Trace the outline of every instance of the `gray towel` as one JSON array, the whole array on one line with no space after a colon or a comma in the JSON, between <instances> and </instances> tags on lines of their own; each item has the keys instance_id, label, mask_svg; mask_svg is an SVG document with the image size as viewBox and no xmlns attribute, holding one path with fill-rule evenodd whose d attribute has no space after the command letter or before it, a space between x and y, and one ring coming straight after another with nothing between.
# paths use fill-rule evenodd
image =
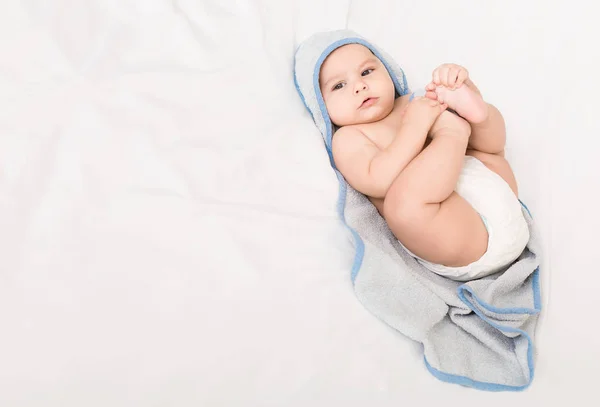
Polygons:
<instances>
[{"instance_id":1,"label":"gray towel","mask_svg":"<svg viewBox=\"0 0 600 407\"><path fill-rule=\"evenodd\" d=\"M338 206L339 214L353 237L356 250L351 275L356 296L372 314L410 338L423 344L425 365L434 376L441 380L490 391L523 390L530 385L534 372L533 349L534 332L540 310L539 274L540 242L530 213L523 204L523 212L530 229L530 241L520 257L503 271L484 278L463 283L444 278L426 269L404 250L368 198L351 187L335 167L331 151L332 134L336 131L329 118L319 87L319 72L324 59L338 47L351 43L359 43L369 48L385 65L395 84L397 97L410 92L402 69L385 52L348 29L315 34L302 43L296 51L294 74L297 90L321 133L333 168L340 183Z\"/></svg>"}]
</instances>

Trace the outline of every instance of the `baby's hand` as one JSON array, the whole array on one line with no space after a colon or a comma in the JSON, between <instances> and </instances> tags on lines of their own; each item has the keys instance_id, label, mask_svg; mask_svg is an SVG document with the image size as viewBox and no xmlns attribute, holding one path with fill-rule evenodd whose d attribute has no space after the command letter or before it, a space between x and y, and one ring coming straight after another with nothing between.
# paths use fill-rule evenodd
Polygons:
<instances>
[{"instance_id":1,"label":"baby's hand","mask_svg":"<svg viewBox=\"0 0 600 407\"><path fill-rule=\"evenodd\" d=\"M416 97L406 106L403 116L403 122L410 123L414 123L420 126L426 126L428 130L443 111L447 109L447 104L439 102L426 97Z\"/></svg>"},{"instance_id":2,"label":"baby's hand","mask_svg":"<svg viewBox=\"0 0 600 407\"><path fill-rule=\"evenodd\" d=\"M434 91L437 86L444 86L450 89L455 89L461 87L465 81L469 79L469 73L465 68L456 64L443 64L434 70L432 76L432 82L426 86L426 90L430 92Z\"/></svg>"}]
</instances>

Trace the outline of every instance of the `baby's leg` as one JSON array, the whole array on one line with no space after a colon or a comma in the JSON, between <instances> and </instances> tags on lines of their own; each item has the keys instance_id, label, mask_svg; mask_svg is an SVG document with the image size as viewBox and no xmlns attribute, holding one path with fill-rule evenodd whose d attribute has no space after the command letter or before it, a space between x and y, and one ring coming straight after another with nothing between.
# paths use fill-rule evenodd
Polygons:
<instances>
[{"instance_id":1,"label":"baby's leg","mask_svg":"<svg viewBox=\"0 0 600 407\"><path fill-rule=\"evenodd\" d=\"M459 175L462 168L469 137L468 130L461 126L451 128L443 127L430 144L416 157L394 181L385 198L383 210L384 217L395 236L414 254L428 261L449 266L465 266L477 260L486 252L488 236L486 228L477 212L464 199L454 192ZM450 115L456 120L463 120L445 111L442 115Z\"/></svg>"}]
</instances>

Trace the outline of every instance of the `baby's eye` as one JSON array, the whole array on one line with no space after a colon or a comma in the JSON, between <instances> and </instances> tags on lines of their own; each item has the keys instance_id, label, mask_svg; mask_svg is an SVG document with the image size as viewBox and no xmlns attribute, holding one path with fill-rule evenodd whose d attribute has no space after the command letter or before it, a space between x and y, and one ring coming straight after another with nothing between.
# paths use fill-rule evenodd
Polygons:
<instances>
[{"instance_id":1,"label":"baby's eye","mask_svg":"<svg viewBox=\"0 0 600 407\"><path fill-rule=\"evenodd\" d=\"M362 72L362 76L365 76L370 74L373 70L374 69L368 69Z\"/></svg>"},{"instance_id":2,"label":"baby's eye","mask_svg":"<svg viewBox=\"0 0 600 407\"><path fill-rule=\"evenodd\" d=\"M343 82L341 82L337 84L331 89L333 90L337 90L342 89L343 86Z\"/></svg>"}]
</instances>

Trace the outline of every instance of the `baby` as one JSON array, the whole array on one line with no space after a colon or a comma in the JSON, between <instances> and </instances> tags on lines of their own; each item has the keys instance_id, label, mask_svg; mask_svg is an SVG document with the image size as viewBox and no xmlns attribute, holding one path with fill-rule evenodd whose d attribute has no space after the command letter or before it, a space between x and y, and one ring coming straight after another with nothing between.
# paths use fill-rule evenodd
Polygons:
<instances>
[{"instance_id":1,"label":"baby","mask_svg":"<svg viewBox=\"0 0 600 407\"><path fill-rule=\"evenodd\" d=\"M335 165L353 188L369 197L400 243L414 256L435 271L441 268L464 268L481 260L491 244L490 228L484 216L474 209L475 196L470 202L456 191L466 160L476 161L477 171L493 172L497 180L487 184L478 194L485 194L489 200L496 194L503 194L518 203L518 192L515 177L504 155L505 125L501 113L493 106L485 102L464 67L446 63L434 70L432 80L425 88L425 96L406 95L396 98L394 84L383 63L367 48L359 44L348 44L337 49L326 58L320 71L319 84L330 119L339 128L332 139L332 152ZM529 239L522 232L520 249L509 254L501 253L503 247L497 248L494 256L508 263L516 259ZM462 279L486 275L499 269L497 261L491 260L474 274L456 277ZM502 235L502 224L496 224L493 229L498 236ZM520 230L527 230L524 218Z\"/></svg>"}]
</instances>

